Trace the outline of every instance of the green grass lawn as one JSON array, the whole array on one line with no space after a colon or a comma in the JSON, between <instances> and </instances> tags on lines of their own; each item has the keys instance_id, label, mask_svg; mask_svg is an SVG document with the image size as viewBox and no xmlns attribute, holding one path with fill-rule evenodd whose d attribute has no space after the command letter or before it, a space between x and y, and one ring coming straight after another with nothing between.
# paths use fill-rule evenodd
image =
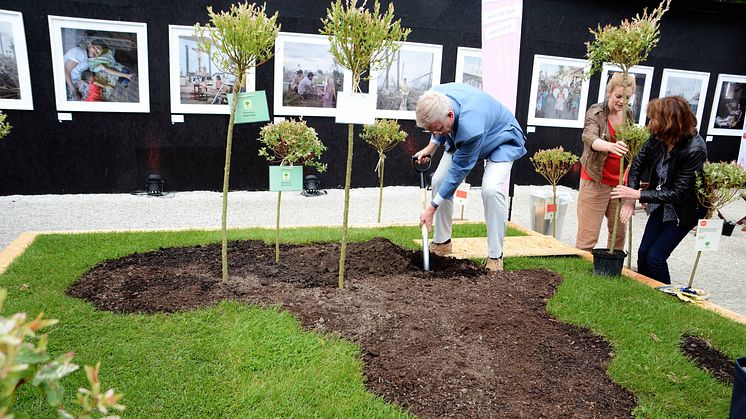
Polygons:
<instances>
[{"instance_id":1,"label":"green grass lawn","mask_svg":"<svg viewBox=\"0 0 746 419\"><path fill-rule=\"evenodd\" d=\"M125 417L404 417L408 413L365 391L359 348L343 340L303 331L297 321L286 312L263 309L234 302L224 302L205 309L171 315L118 315L93 310L90 304L65 296L64 289L99 261L159 248L219 242L219 232L180 232L56 235L40 236L0 279L0 285L10 291L4 314L20 311L61 319L60 323L49 330L51 354L74 351L79 364L102 362L102 384L124 393ZM549 306L549 312L560 320L588 327L612 343L615 356L608 369L613 380L634 392L639 404L635 414L645 417L727 417L732 390L696 367L677 350L681 334L690 333L707 339L732 358L746 355L746 326L676 300L629 279L606 279L593 276L591 263L577 258L510 258L505 261L506 269L548 269L561 273L565 279ZM418 227L392 227L375 229L351 229L350 241L360 241L383 235L403 247L417 249ZM284 242L338 241L341 231L333 228L295 228L281 231ZM56 417L35 389L21 390L16 408L34 417ZM254 229L231 232L231 239L274 240L274 230ZM454 237L485 236L484 225L454 225ZM82 370L65 379L68 400L85 381Z\"/></svg>"}]
</instances>

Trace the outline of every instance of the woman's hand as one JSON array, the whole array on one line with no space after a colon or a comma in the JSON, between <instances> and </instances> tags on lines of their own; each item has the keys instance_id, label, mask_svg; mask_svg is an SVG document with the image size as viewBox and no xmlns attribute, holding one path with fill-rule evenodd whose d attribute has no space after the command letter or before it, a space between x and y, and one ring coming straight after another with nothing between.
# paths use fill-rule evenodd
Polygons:
<instances>
[{"instance_id":1,"label":"woman's hand","mask_svg":"<svg viewBox=\"0 0 746 419\"><path fill-rule=\"evenodd\" d=\"M635 210L635 203L636 201L632 199L624 200L620 213L620 221L625 224L627 223L634 214Z\"/></svg>"},{"instance_id":2,"label":"woman's hand","mask_svg":"<svg viewBox=\"0 0 746 419\"><path fill-rule=\"evenodd\" d=\"M612 199L617 199L640 200L640 190L630 188L624 185L618 185L612 190L610 195Z\"/></svg>"}]
</instances>

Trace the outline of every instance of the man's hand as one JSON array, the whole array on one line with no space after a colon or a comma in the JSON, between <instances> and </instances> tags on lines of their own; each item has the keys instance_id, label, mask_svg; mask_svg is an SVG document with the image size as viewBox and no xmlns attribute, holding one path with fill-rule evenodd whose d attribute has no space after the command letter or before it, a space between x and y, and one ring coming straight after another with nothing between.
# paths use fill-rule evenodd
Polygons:
<instances>
[{"instance_id":1,"label":"man's hand","mask_svg":"<svg viewBox=\"0 0 746 419\"><path fill-rule=\"evenodd\" d=\"M424 164L428 162L434 153L438 146L438 143L430 142L429 144L419 151L412 156L416 158L416 164Z\"/></svg>"},{"instance_id":2,"label":"man's hand","mask_svg":"<svg viewBox=\"0 0 746 419\"><path fill-rule=\"evenodd\" d=\"M419 226L426 225L428 232L431 231L433 222L434 215L436 208L429 203L425 209L421 212Z\"/></svg>"}]
</instances>

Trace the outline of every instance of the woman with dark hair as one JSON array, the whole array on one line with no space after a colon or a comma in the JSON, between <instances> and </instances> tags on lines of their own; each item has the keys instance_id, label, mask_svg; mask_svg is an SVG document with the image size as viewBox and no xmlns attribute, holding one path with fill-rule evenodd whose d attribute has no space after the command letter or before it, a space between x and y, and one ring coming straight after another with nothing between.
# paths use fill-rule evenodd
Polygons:
<instances>
[{"instance_id":1,"label":"woman with dark hair","mask_svg":"<svg viewBox=\"0 0 746 419\"><path fill-rule=\"evenodd\" d=\"M646 211L649 216L638 252L638 272L666 284L671 284L667 261L671 253L695 225L698 219L705 216L707 209L700 205L695 192L695 177L702 169L707 157L706 144L696 130L696 118L686 100L678 95L652 100L647 106L648 125L651 135L631 164L627 185L614 187L610 197L625 199L621 212L622 222L626 222L633 215L636 200L646 204ZM647 190L639 190L641 173L649 173L650 184Z\"/></svg>"}]
</instances>

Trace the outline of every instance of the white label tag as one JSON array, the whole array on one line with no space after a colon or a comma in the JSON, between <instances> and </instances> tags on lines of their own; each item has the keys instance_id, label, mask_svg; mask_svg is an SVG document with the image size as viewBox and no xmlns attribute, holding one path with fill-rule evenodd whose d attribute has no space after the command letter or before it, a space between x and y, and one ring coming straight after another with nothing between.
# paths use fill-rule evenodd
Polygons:
<instances>
[{"instance_id":1,"label":"white label tag","mask_svg":"<svg viewBox=\"0 0 746 419\"><path fill-rule=\"evenodd\" d=\"M702 219L698 221L696 232L695 247L695 251L715 251L719 250L720 241L723 225L723 219Z\"/></svg>"}]
</instances>

